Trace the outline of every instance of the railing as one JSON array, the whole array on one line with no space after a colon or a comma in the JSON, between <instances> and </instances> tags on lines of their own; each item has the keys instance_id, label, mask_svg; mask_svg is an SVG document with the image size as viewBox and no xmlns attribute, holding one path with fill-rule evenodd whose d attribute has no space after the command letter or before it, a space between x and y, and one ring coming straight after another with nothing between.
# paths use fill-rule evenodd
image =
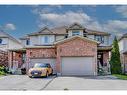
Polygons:
<instances>
[{"instance_id":1,"label":"railing","mask_svg":"<svg viewBox=\"0 0 127 95\"><path fill-rule=\"evenodd\" d=\"M101 64L99 64L99 69L98 67L99 71L99 74L106 75L111 74L110 69L110 65L108 61L107 66L101 66Z\"/></svg>"}]
</instances>

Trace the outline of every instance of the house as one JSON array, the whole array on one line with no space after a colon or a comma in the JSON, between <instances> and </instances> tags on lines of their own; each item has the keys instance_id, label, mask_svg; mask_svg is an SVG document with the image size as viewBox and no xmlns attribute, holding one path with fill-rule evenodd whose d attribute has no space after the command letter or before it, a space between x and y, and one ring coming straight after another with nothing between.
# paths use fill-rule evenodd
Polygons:
<instances>
[{"instance_id":1,"label":"house","mask_svg":"<svg viewBox=\"0 0 127 95\"><path fill-rule=\"evenodd\" d=\"M15 49L22 48L22 46L20 42L16 39L10 35L5 32L1 30L0 31L0 50L5 51L7 51L9 49Z\"/></svg>"},{"instance_id":2,"label":"house","mask_svg":"<svg viewBox=\"0 0 127 95\"><path fill-rule=\"evenodd\" d=\"M125 72L126 74L127 70L127 33L125 34L121 37L120 38L118 41L120 42L118 42L119 46L120 54L122 67L123 72Z\"/></svg>"},{"instance_id":3,"label":"house","mask_svg":"<svg viewBox=\"0 0 127 95\"><path fill-rule=\"evenodd\" d=\"M19 41L10 35L5 32L1 30L0 31L0 66L8 66L8 60L9 62L8 54L8 50L11 49L16 49L23 48L23 47Z\"/></svg>"},{"instance_id":4,"label":"house","mask_svg":"<svg viewBox=\"0 0 127 95\"><path fill-rule=\"evenodd\" d=\"M74 23L74 24L67 26L58 27L50 29L46 27L42 28L41 30L37 32L31 33L21 38L20 37L21 42L24 46L24 48L14 50L14 49L9 51L9 56L10 60L9 65L10 63L10 67L13 67L13 62L17 61L19 65L20 64L24 65L27 69L27 70L32 67L35 63L50 63L53 69L53 72L58 74L61 75L97 75L98 69L99 66L103 67L107 67L109 65L108 62L110 55L111 47L109 41L110 35L109 33L92 30L88 29L85 27L77 23ZM17 55L19 56L15 56L14 53ZM21 66L22 65L18 66L20 68Z\"/></svg>"}]
</instances>

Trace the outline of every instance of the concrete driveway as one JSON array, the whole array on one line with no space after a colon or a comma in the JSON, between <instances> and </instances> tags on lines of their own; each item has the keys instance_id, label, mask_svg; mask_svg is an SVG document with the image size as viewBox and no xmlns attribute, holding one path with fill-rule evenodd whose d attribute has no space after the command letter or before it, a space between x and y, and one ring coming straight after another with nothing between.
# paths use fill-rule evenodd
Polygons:
<instances>
[{"instance_id":1,"label":"concrete driveway","mask_svg":"<svg viewBox=\"0 0 127 95\"><path fill-rule=\"evenodd\" d=\"M105 76L89 77L59 77L51 76L48 78L32 78L32 79L25 75L9 75L11 76L0 77L0 90L62 90L66 89L73 90L127 90L127 80L120 80L115 77L111 76Z\"/></svg>"},{"instance_id":2,"label":"concrete driveway","mask_svg":"<svg viewBox=\"0 0 127 95\"><path fill-rule=\"evenodd\" d=\"M62 90L66 89L73 90L127 90L127 80L120 80L113 76L109 75L110 76L105 76L89 77L58 77L53 80L45 89L46 90Z\"/></svg>"},{"instance_id":3,"label":"concrete driveway","mask_svg":"<svg viewBox=\"0 0 127 95\"><path fill-rule=\"evenodd\" d=\"M53 80L55 76L51 76L48 78L31 78L33 79L30 78L26 75L10 75L8 76L0 77L0 90L42 90Z\"/></svg>"}]
</instances>

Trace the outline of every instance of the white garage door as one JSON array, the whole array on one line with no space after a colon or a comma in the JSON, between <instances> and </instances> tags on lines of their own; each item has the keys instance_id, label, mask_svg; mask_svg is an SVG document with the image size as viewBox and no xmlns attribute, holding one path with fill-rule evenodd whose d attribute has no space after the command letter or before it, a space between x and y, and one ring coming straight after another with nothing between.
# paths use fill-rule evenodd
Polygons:
<instances>
[{"instance_id":1,"label":"white garage door","mask_svg":"<svg viewBox=\"0 0 127 95\"><path fill-rule=\"evenodd\" d=\"M62 75L94 75L93 62L93 57L62 57L62 66L61 64L62 68Z\"/></svg>"},{"instance_id":2,"label":"white garage door","mask_svg":"<svg viewBox=\"0 0 127 95\"><path fill-rule=\"evenodd\" d=\"M48 58L50 59L31 59L30 62L29 68L30 67L34 66L35 63L50 63L50 64L53 69L53 73L56 73L56 64L55 66L56 60L52 58Z\"/></svg>"}]
</instances>

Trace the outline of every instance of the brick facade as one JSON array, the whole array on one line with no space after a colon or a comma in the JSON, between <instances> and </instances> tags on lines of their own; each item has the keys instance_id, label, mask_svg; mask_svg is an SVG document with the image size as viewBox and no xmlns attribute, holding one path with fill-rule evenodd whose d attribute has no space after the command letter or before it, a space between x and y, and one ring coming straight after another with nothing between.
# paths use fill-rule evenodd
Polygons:
<instances>
[{"instance_id":1,"label":"brick facade","mask_svg":"<svg viewBox=\"0 0 127 95\"><path fill-rule=\"evenodd\" d=\"M23 62L22 61L22 53L18 52L8 52L8 56L9 60L8 61L10 69L11 67L12 69L14 65L16 65L20 68L21 67Z\"/></svg>"},{"instance_id":2,"label":"brick facade","mask_svg":"<svg viewBox=\"0 0 127 95\"><path fill-rule=\"evenodd\" d=\"M26 52L26 56L30 58L52 58L56 57L56 53L55 55L56 51L55 53L55 48L36 48L32 49L27 49Z\"/></svg>"},{"instance_id":3,"label":"brick facade","mask_svg":"<svg viewBox=\"0 0 127 95\"><path fill-rule=\"evenodd\" d=\"M109 58L109 52L105 52L107 51L103 52L103 64L106 66L108 64Z\"/></svg>"},{"instance_id":4,"label":"brick facade","mask_svg":"<svg viewBox=\"0 0 127 95\"><path fill-rule=\"evenodd\" d=\"M93 66L95 73L96 76L97 72L97 44L96 42L85 39L83 39L78 37L73 39L72 39L64 41L64 42L57 43L56 42L55 47L45 48L27 48L26 51L26 66L27 70L29 69L30 59L36 59L37 57L37 59L41 58L39 59L48 58L56 58L56 70L58 73L62 73L60 72L61 70L61 58L64 57L75 57L73 56L78 57L78 56L81 57L93 57L94 61ZM20 63L21 57L20 52L19 54L17 53L13 54L13 61L15 60L19 60L19 64ZM109 58L109 52L104 52L103 55L103 62L106 62ZM11 52L9 55L9 58L11 58Z\"/></svg>"},{"instance_id":5,"label":"brick facade","mask_svg":"<svg viewBox=\"0 0 127 95\"><path fill-rule=\"evenodd\" d=\"M127 54L125 53L120 55L121 59L121 60L122 65L121 63L122 67L123 72L127 72Z\"/></svg>"},{"instance_id":6,"label":"brick facade","mask_svg":"<svg viewBox=\"0 0 127 95\"><path fill-rule=\"evenodd\" d=\"M0 49L0 66L8 66L8 53L4 51L1 51Z\"/></svg>"},{"instance_id":7,"label":"brick facade","mask_svg":"<svg viewBox=\"0 0 127 95\"><path fill-rule=\"evenodd\" d=\"M96 63L97 59L96 61L97 57L97 43L95 43L91 41L85 40L84 42L84 40L80 38L76 38L72 40L70 40L61 44L57 44L55 48L35 48L27 49L26 52L27 60L27 64L31 63L30 62L30 59L43 58L56 58L56 66L57 72L60 72L61 62L61 57L64 56L80 56L78 57L85 56L89 56L94 57L95 61L93 62ZM94 67L96 68L96 65L94 64L95 66Z\"/></svg>"},{"instance_id":8,"label":"brick facade","mask_svg":"<svg viewBox=\"0 0 127 95\"><path fill-rule=\"evenodd\" d=\"M56 52L55 48L30 48L32 49L27 49L26 52L26 65L27 71L29 69L30 61L30 59L43 58L55 58L56 56Z\"/></svg>"}]
</instances>

